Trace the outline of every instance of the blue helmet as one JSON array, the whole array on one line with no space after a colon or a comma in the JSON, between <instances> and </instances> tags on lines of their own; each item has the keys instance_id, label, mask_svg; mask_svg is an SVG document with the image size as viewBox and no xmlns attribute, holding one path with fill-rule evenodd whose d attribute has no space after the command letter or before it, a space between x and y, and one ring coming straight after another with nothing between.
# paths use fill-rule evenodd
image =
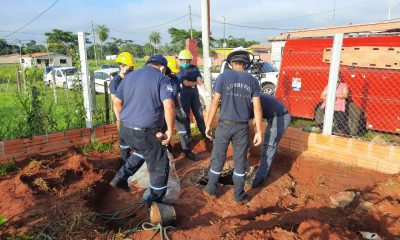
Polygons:
<instances>
[{"instance_id":1,"label":"blue helmet","mask_svg":"<svg viewBox=\"0 0 400 240\"><path fill-rule=\"evenodd\" d=\"M161 55L155 55L151 56L147 61L146 64L148 64L153 62L157 62L163 65L163 66L167 66L168 64L167 59Z\"/></svg>"}]
</instances>

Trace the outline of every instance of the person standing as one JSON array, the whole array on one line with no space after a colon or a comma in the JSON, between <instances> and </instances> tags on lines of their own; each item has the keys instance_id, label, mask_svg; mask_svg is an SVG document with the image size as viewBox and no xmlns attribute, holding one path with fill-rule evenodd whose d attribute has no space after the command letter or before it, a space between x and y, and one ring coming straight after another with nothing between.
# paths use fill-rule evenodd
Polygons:
<instances>
[{"instance_id":1,"label":"person standing","mask_svg":"<svg viewBox=\"0 0 400 240\"><path fill-rule=\"evenodd\" d=\"M203 110L200 101L197 86L201 86L204 87L204 82L202 78L201 74L197 66L190 64L193 57L190 51L186 49L179 52L178 57L180 61L181 65L179 73L177 75L179 81L182 85L181 96L182 105L186 115L187 122L186 129L189 139L191 138L190 119L190 109L192 111L197 123L197 125L201 133L203 138L205 138L205 126L203 114Z\"/></svg>"},{"instance_id":2,"label":"person standing","mask_svg":"<svg viewBox=\"0 0 400 240\"><path fill-rule=\"evenodd\" d=\"M179 71L179 68L177 64L177 60L173 57L167 57L168 67L167 72L167 76L170 78L173 89L175 109L176 113L175 122L180 140L182 149L187 159L194 161L197 159L191 150L188 140L188 136L186 126L188 125L187 121L186 114L182 107L181 96L181 89L179 81L176 75Z\"/></svg>"},{"instance_id":3,"label":"person standing","mask_svg":"<svg viewBox=\"0 0 400 240\"><path fill-rule=\"evenodd\" d=\"M127 75L118 88L114 105L115 113L117 120L117 125L122 136L130 146L145 159L129 158L127 163L118 171L116 175L110 183L113 186L127 186L127 178L136 173L145 161L147 166L150 180L150 193L144 200L149 204L154 201L160 203L166 194L169 170L169 161L167 155L166 148L160 144L168 145L171 139L173 133L175 114L175 109L173 97L173 89L170 81L165 75L167 67L167 61L162 55L154 55L148 59L144 67ZM165 139L160 143L156 136L160 129L166 121L167 128L165 135Z\"/></svg>"},{"instance_id":4,"label":"person standing","mask_svg":"<svg viewBox=\"0 0 400 240\"><path fill-rule=\"evenodd\" d=\"M116 101L116 97L115 97L117 90L118 87L122 81L129 72L133 71L135 66L134 61L134 59L131 53L127 52L122 52L118 56L117 55L116 62L120 64L119 67L120 70L118 74L114 76L110 83L109 89L111 96L112 102ZM129 146L121 136L119 133L120 153L121 161L122 165L126 163L129 157L130 157L131 151ZM114 121L116 121L116 118L114 113Z\"/></svg>"},{"instance_id":5,"label":"person standing","mask_svg":"<svg viewBox=\"0 0 400 240\"><path fill-rule=\"evenodd\" d=\"M344 82L340 73L337 81L335 97L334 116L334 122L332 132L338 134L342 134L350 136L350 132L348 122L348 116L346 111L347 103L347 99L349 95L349 89L348 85ZM321 94L321 100L323 100L321 107L321 109L325 109L327 93L327 85L324 90Z\"/></svg>"},{"instance_id":6,"label":"person standing","mask_svg":"<svg viewBox=\"0 0 400 240\"><path fill-rule=\"evenodd\" d=\"M278 145L282 137L289 125L291 121L291 117L289 112L285 105L280 101L273 96L269 95L270 94L260 93L260 98L263 116L263 118L267 119L268 124L265 130L264 135L264 141L263 146L261 152L261 162L255 173L246 184L254 188L260 187L265 183L265 179L269 172L272 163L275 157Z\"/></svg>"},{"instance_id":7,"label":"person standing","mask_svg":"<svg viewBox=\"0 0 400 240\"><path fill-rule=\"evenodd\" d=\"M211 105L206 127L206 134L208 138L212 139L210 127L221 99L220 119L215 134L211 159L211 165L209 173L208 183L203 190L204 195L212 198L216 198L218 180L222 171L226 158L226 154L229 143L232 142L233 150L234 170L233 174L234 190L234 201L238 203L243 203L248 202L248 197L244 190L245 180L245 167L248 144L249 131L248 124L253 112L255 117L256 131L253 142L255 146L261 145L261 133L262 113L259 94L260 94L260 89L258 81L246 71L251 62L249 52L242 48L237 48L227 56L227 63L231 65L232 69L220 74L216 81L214 88L215 94Z\"/></svg>"}]
</instances>

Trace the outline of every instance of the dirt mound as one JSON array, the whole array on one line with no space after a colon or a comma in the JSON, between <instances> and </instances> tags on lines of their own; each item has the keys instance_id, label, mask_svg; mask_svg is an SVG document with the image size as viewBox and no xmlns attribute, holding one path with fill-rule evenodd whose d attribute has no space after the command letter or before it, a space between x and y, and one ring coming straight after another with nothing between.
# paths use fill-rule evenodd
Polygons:
<instances>
[{"instance_id":1,"label":"dirt mound","mask_svg":"<svg viewBox=\"0 0 400 240\"><path fill-rule=\"evenodd\" d=\"M387 239L393 239L400 234L400 176L390 176L370 171L340 165L315 158L301 157L281 152L274 163L269 177L264 187L256 189L246 189L251 199L249 203L239 206L232 201L233 191L229 177L229 169L233 165L231 149L228 153L225 168L227 179L221 182L218 198L211 201L202 194L202 182L192 180L206 175L199 170L208 168L210 159L209 145L200 141L194 148L199 160L195 162L187 161L179 151L179 147L174 147L175 164L181 180L181 196L174 204L177 215L177 230L168 233L171 239L328 239L361 239L357 232L362 231L376 232ZM108 183L113 176L119 164L118 153L104 154L95 151L86 156L73 150L64 156L55 156L45 159L32 160L17 173L0 180L0 191L1 195L0 214L10 220L0 231L0 237L5 237L21 233L57 239L122 239L127 236L133 239L148 239L153 235L154 231L136 231L135 227L148 218L146 208L129 208L130 218L113 221L99 217L98 213L111 213L141 199L144 190L133 188L131 193L109 187ZM338 208L330 204L329 196L342 191L355 191L356 199L346 208ZM252 167L259 162L259 151L251 150L249 156L249 162ZM130 229L130 233L120 231Z\"/></svg>"}]
</instances>

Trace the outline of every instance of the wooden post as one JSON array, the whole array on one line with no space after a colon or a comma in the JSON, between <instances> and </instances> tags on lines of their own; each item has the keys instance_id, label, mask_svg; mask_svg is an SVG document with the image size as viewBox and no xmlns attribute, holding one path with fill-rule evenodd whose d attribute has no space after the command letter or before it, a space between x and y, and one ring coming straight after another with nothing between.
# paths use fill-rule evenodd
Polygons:
<instances>
[{"instance_id":1,"label":"wooden post","mask_svg":"<svg viewBox=\"0 0 400 240\"><path fill-rule=\"evenodd\" d=\"M107 81L104 81L104 88L105 104L105 115L106 123L109 124L110 122L110 109L109 98L108 89L108 85Z\"/></svg>"},{"instance_id":2,"label":"wooden post","mask_svg":"<svg viewBox=\"0 0 400 240\"><path fill-rule=\"evenodd\" d=\"M21 91L20 80L20 74L19 67L17 67L17 74L16 72L17 76L17 91L20 92Z\"/></svg>"},{"instance_id":3,"label":"wooden post","mask_svg":"<svg viewBox=\"0 0 400 240\"><path fill-rule=\"evenodd\" d=\"M24 69L23 71L23 75L24 87L24 91L26 95L27 93L27 80L26 69Z\"/></svg>"}]
</instances>

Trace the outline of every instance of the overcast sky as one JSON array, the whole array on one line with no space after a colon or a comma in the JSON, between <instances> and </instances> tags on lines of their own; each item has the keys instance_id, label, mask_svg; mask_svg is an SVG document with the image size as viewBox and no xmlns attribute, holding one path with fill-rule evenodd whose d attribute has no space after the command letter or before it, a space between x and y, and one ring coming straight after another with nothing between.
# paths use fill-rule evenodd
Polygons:
<instances>
[{"instance_id":1,"label":"overcast sky","mask_svg":"<svg viewBox=\"0 0 400 240\"><path fill-rule=\"evenodd\" d=\"M55 28L73 32L91 31L91 19L95 25L104 24L110 28L110 36L125 39L129 39L141 44L147 42L149 34L153 31L159 31L162 37L161 42L166 43L170 41L167 29L173 27L184 29L190 29L189 16L183 17L188 14L189 5L191 5L193 14L193 27L201 31L200 6L200 0L61 0L36 20L23 29L18 33L5 37L11 32L23 26L37 16L57 0L1 0L0 17L0 38L6 37L7 41L35 39L40 43L45 39L40 35L34 35L26 33L42 34ZM249 26L243 27L226 25L226 36L243 37L249 40L256 40L264 44L268 43L267 38L278 35L288 29L311 28L352 23L366 23L386 20L388 16L388 2L392 1L391 19L400 18L400 0L336 0L336 9L335 18L333 12L335 0L215 0L211 0L211 19L222 22L224 15L227 23ZM212 21L211 29L214 38L223 38L223 24ZM160 27L153 27L164 23L169 23ZM266 28L265 29L247 28L249 27Z\"/></svg>"}]
</instances>

